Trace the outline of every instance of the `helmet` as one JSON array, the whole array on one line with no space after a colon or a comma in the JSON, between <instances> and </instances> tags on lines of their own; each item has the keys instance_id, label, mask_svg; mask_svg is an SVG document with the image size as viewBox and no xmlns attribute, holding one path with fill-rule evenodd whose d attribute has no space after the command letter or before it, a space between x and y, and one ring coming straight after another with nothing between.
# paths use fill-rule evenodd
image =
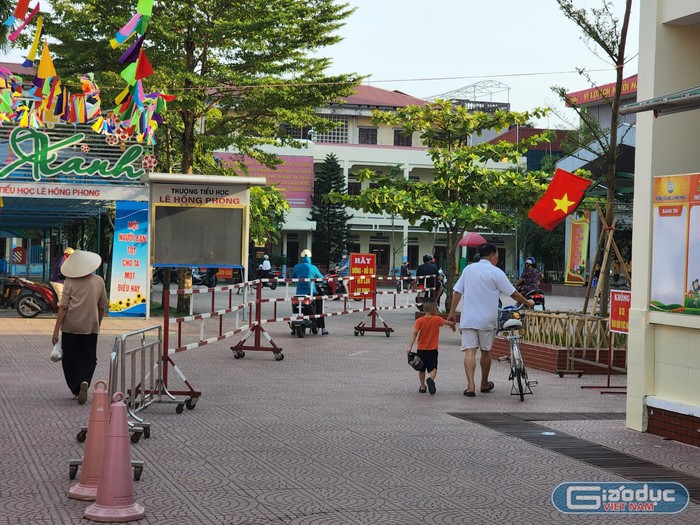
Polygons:
<instances>
[{"instance_id":1,"label":"helmet","mask_svg":"<svg viewBox=\"0 0 700 525\"><path fill-rule=\"evenodd\" d=\"M305 249L301 252L300 257L309 257L309 259L312 255L311 251L309 249Z\"/></svg>"},{"instance_id":2,"label":"helmet","mask_svg":"<svg viewBox=\"0 0 700 525\"><path fill-rule=\"evenodd\" d=\"M74 249L70 247L66 247L63 252L64 254L69 256L74 253Z\"/></svg>"},{"instance_id":3,"label":"helmet","mask_svg":"<svg viewBox=\"0 0 700 525\"><path fill-rule=\"evenodd\" d=\"M350 253L346 250L343 250L342 253L343 256L345 256L349 254Z\"/></svg>"},{"instance_id":4,"label":"helmet","mask_svg":"<svg viewBox=\"0 0 700 525\"><path fill-rule=\"evenodd\" d=\"M430 254L425 254L423 257L423 262L426 263L430 262L433 260L433 256Z\"/></svg>"},{"instance_id":5,"label":"helmet","mask_svg":"<svg viewBox=\"0 0 700 525\"><path fill-rule=\"evenodd\" d=\"M529 257L525 260L525 264L532 265L534 266L536 262L536 261L534 257Z\"/></svg>"},{"instance_id":6,"label":"helmet","mask_svg":"<svg viewBox=\"0 0 700 525\"><path fill-rule=\"evenodd\" d=\"M408 363L414 370L421 371L422 367L424 366L422 361L415 352L409 352L408 355Z\"/></svg>"},{"instance_id":7,"label":"helmet","mask_svg":"<svg viewBox=\"0 0 700 525\"><path fill-rule=\"evenodd\" d=\"M269 256L268 255L264 255L264 260L269 260Z\"/></svg>"}]
</instances>

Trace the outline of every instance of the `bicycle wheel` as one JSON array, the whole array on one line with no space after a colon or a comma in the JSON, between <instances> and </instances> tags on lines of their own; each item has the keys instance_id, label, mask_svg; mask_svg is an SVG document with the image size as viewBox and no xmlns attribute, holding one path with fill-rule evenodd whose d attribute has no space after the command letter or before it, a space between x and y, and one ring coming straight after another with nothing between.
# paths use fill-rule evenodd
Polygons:
<instances>
[{"instance_id":1,"label":"bicycle wheel","mask_svg":"<svg viewBox=\"0 0 700 525\"><path fill-rule=\"evenodd\" d=\"M518 394L522 403L524 400L525 389L527 386L527 377L521 355L519 350L519 346L517 340L512 340L512 374L517 387Z\"/></svg>"},{"instance_id":2,"label":"bicycle wheel","mask_svg":"<svg viewBox=\"0 0 700 525\"><path fill-rule=\"evenodd\" d=\"M524 393L525 395L524 387L527 383L526 376L525 378L525 373L522 369L516 368L514 371L514 375L516 380L518 392L519 397L521 402L524 401Z\"/></svg>"}]
</instances>

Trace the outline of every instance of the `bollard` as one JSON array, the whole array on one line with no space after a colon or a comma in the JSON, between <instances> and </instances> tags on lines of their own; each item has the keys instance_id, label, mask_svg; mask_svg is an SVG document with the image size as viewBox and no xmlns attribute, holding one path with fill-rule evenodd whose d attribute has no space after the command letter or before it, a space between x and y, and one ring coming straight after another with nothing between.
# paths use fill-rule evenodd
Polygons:
<instances>
[{"instance_id":1,"label":"bollard","mask_svg":"<svg viewBox=\"0 0 700 525\"><path fill-rule=\"evenodd\" d=\"M89 520L101 522L125 522L139 519L144 516L144 508L135 502L133 488L129 442L129 435L126 406L124 402L124 393L118 392L113 395L110 414L109 425L105 440L101 472L96 495L96 502L88 507L85 512L84 517Z\"/></svg>"}]
</instances>

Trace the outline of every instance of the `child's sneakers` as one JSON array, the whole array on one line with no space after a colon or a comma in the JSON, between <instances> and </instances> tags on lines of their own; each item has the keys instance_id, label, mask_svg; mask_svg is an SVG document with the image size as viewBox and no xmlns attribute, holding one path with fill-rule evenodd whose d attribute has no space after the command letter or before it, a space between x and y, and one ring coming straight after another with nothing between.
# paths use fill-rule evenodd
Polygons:
<instances>
[{"instance_id":1,"label":"child's sneakers","mask_svg":"<svg viewBox=\"0 0 700 525\"><path fill-rule=\"evenodd\" d=\"M426 380L428 390L431 395L436 393L436 388L434 380L430 377L429 376Z\"/></svg>"}]
</instances>

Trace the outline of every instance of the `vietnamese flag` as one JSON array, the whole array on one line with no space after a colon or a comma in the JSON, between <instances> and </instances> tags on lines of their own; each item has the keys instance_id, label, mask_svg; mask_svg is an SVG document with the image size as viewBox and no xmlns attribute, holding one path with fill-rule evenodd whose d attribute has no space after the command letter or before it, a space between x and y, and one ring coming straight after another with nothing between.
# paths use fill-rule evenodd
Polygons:
<instances>
[{"instance_id":1,"label":"vietnamese flag","mask_svg":"<svg viewBox=\"0 0 700 525\"><path fill-rule=\"evenodd\" d=\"M528 213L528 217L541 226L550 231L575 210L584 196L586 190L592 181L578 176L561 169L557 169L543 197L538 200Z\"/></svg>"}]
</instances>

